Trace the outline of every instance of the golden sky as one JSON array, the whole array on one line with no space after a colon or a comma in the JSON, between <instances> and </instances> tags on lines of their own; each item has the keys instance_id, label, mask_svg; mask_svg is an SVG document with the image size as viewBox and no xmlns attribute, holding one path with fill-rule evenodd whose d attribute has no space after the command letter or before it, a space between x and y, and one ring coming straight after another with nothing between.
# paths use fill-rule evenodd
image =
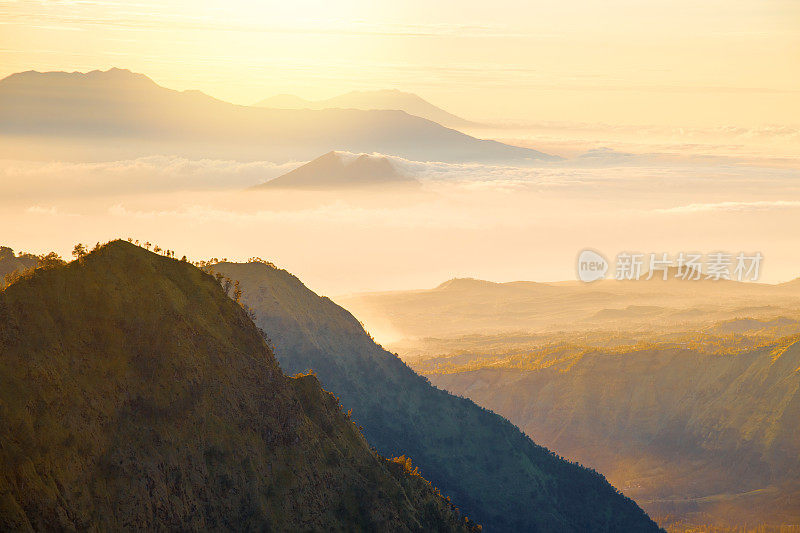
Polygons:
<instances>
[{"instance_id":1,"label":"golden sky","mask_svg":"<svg viewBox=\"0 0 800 533\"><path fill-rule=\"evenodd\" d=\"M796 0L667 0L455 1L287 1L281 2L180 0L117 2L20 0L0 2L0 77L22 70L86 70L119 67L145 73L164 86L179 89L198 89L225 100L248 104L277 93L292 93L309 99L324 98L355 89L395 88L414 92L466 118L698 126L800 125L800 3Z\"/></svg>"}]
</instances>

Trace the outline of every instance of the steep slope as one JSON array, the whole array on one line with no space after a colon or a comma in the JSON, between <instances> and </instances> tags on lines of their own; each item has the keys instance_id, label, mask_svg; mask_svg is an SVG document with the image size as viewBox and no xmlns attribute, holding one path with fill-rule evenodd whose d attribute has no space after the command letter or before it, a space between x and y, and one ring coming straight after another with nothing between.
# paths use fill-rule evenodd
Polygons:
<instances>
[{"instance_id":1,"label":"steep slope","mask_svg":"<svg viewBox=\"0 0 800 533\"><path fill-rule=\"evenodd\" d=\"M339 395L345 408L353 408L353 418L363 425L368 439L383 454L409 453L426 477L434 483L462 509L490 531L656 531L657 527L634 503L617 492L601 475L562 460L534 443L504 419L465 400L436 389L396 357L375 344L352 315L328 299L317 296L291 274L257 262L245 264L220 263L212 268L242 283L245 303L255 311L257 324L276 342L276 354L283 368L290 372L313 368L324 385Z\"/></svg>"},{"instance_id":2,"label":"steep slope","mask_svg":"<svg viewBox=\"0 0 800 533\"><path fill-rule=\"evenodd\" d=\"M671 347L657 347L620 353L596 350L560 363L532 370L503 368L498 363L473 371L428 374L434 383L456 394L462 394L505 416L547 446L572 459L605 472L615 485L622 487L654 517L690 524L712 524L728 527L763 524L775 526L800 523L800 364L800 346L796 334L777 343L739 353L712 354Z\"/></svg>"},{"instance_id":3,"label":"steep slope","mask_svg":"<svg viewBox=\"0 0 800 533\"><path fill-rule=\"evenodd\" d=\"M369 91L354 91L331 98L317 101L306 100L293 95L278 95L258 102L255 106L285 109L320 109L337 108L371 110L401 110L411 115L418 116L449 127L458 128L474 126L478 125L446 111L428 102L416 94L395 90L373 90Z\"/></svg>"},{"instance_id":4,"label":"steep slope","mask_svg":"<svg viewBox=\"0 0 800 533\"><path fill-rule=\"evenodd\" d=\"M40 158L41 142L52 146L46 157L78 158L129 157L169 152L189 157L273 161L307 160L332 150L345 150L358 153L384 153L417 160L461 161L551 159L547 154L488 140L480 140L402 111L367 111L351 109L307 110L268 109L230 104L195 91L178 92L161 87L145 76L118 69L102 72L25 72L12 75L0 81L0 135L6 136L0 155ZM10 142L22 135L24 143Z\"/></svg>"},{"instance_id":5,"label":"steep slope","mask_svg":"<svg viewBox=\"0 0 800 533\"><path fill-rule=\"evenodd\" d=\"M416 180L397 171L386 157L361 154L355 156L332 151L309 162L285 174L252 188L255 189L270 189L274 188L323 189L386 186L411 186L419 184Z\"/></svg>"},{"instance_id":6,"label":"steep slope","mask_svg":"<svg viewBox=\"0 0 800 533\"><path fill-rule=\"evenodd\" d=\"M341 412L336 398L322 390L314 376L285 377L255 325L211 276L192 266L116 241L67 266L39 269L0 292L0 530L214 530L465 531L468 525L422 478L410 474L405 462L389 462L376 455L352 423Z\"/></svg>"}]
</instances>

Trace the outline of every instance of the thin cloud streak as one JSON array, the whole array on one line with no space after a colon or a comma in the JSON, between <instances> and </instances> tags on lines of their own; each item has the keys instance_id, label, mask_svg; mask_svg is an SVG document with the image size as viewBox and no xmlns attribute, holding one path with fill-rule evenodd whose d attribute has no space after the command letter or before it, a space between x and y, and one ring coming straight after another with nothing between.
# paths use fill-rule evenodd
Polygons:
<instances>
[{"instance_id":1,"label":"thin cloud streak","mask_svg":"<svg viewBox=\"0 0 800 533\"><path fill-rule=\"evenodd\" d=\"M759 211L763 211L775 209L793 209L800 208L800 201L794 201L776 200L774 201L761 201L749 202L745 201L737 202L728 202L697 204L692 204L676 207L656 210L657 213L664 214L693 214L705 212L722 211L736 212Z\"/></svg>"}]
</instances>

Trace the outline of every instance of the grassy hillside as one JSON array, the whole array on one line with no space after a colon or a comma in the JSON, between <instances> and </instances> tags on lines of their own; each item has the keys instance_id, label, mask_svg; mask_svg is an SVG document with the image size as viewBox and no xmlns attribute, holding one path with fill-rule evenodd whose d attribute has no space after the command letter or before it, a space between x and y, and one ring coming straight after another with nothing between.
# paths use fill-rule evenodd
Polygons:
<instances>
[{"instance_id":1,"label":"grassy hillside","mask_svg":"<svg viewBox=\"0 0 800 533\"><path fill-rule=\"evenodd\" d=\"M285 377L255 325L212 277L193 266L116 241L71 264L38 270L0 291L0 530L203 530L464 531L469 526L457 511L403 461L388 461L375 454L352 422L342 413L337 398L321 389L315 376Z\"/></svg>"},{"instance_id":2,"label":"grassy hillside","mask_svg":"<svg viewBox=\"0 0 800 533\"><path fill-rule=\"evenodd\" d=\"M255 311L257 324L267 332L276 346L276 355L285 371L298 372L312 367L325 387L339 395L346 409L353 409L353 418L363 426L367 438L384 455L410 454L423 474L488 531L652 531L658 528L633 502L617 492L601 475L565 461L537 445L506 420L466 400L437 389L407 367L401 360L376 345L350 313L326 298L320 298L289 273L261 263L235 264L221 263L213 269L241 282L245 302Z\"/></svg>"}]
</instances>

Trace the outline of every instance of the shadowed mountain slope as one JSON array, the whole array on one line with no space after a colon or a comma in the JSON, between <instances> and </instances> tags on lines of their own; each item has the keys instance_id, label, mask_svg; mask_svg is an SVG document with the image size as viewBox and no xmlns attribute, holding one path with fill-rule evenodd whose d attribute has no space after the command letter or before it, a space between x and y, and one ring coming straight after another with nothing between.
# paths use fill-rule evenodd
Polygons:
<instances>
[{"instance_id":1,"label":"shadowed mountain slope","mask_svg":"<svg viewBox=\"0 0 800 533\"><path fill-rule=\"evenodd\" d=\"M0 292L0 530L199 530L464 531L469 524L422 478L409 473L405 462L390 462L376 455L340 409L337 398L321 389L315 376L285 377L258 330L241 307L227 297L213 277L186 263L162 257L118 240L71 264L33 271Z\"/></svg>"},{"instance_id":2,"label":"shadowed mountain slope","mask_svg":"<svg viewBox=\"0 0 800 533\"><path fill-rule=\"evenodd\" d=\"M528 159L558 159L546 154L489 140L480 140L402 111L341 109L313 110L270 109L236 105L215 99L197 91L175 91L161 87L145 76L119 69L100 72L25 72L12 75L0 81L0 136L6 136L0 155L39 158L42 142L52 145L46 156L69 159L120 158L166 152L200 158L285 161L310 159L331 150L344 150L356 153L384 153L416 160L456 161L518 161ZM12 143L13 138L24 136L25 143Z\"/></svg>"},{"instance_id":3,"label":"shadowed mountain slope","mask_svg":"<svg viewBox=\"0 0 800 533\"><path fill-rule=\"evenodd\" d=\"M657 531L657 526L630 500L619 493L599 474L563 460L534 443L509 422L463 398L458 398L431 386L427 380L414 373L403 362L374 343L351 314L328 299L314 294L290 273L256 262L245 264L220 263L213 269L241 282L245 302L254 310L257 322L277 344L276 354L283 368L290 372L313 368L324 385L340 396L344 407L353 409L353 418L362 424L369 441L383 454L409 453L426 477L431 480L463 510L490 531Z\"/></svg>"}]
</instances>

